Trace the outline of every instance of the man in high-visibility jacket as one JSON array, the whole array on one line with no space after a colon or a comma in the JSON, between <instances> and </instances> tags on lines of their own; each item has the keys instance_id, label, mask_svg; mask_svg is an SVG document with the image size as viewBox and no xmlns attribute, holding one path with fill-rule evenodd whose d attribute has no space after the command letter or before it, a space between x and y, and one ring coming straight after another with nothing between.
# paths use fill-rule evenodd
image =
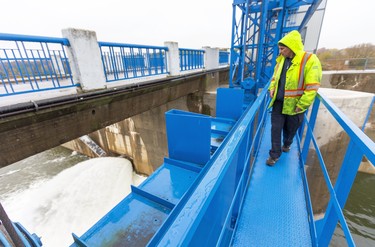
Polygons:
<instances>
[{"instance_id":1,"label":"man in high-visibility jacket","mask_svg":"<svg viewBox=\"0 0 375 247\"><path fill-rule=\"evenodd\" d=\"M304 113L314 101L319 87L322 76L322 71L320 61L316 55L305 52L300 33L297 31L292 31L283 37L278 43L280 54L276 61L277 63L275 67L273 77L269 88L269 92L272 99L270 105L272 107L271 122L271 137L272 147L269 153L270 157L266 160L266 164L271 166L275 164L283 152L289 152L293 139L304 118ZM281 146L281 136L283 136L283 146Z\"/></svg>"}]
</instances>

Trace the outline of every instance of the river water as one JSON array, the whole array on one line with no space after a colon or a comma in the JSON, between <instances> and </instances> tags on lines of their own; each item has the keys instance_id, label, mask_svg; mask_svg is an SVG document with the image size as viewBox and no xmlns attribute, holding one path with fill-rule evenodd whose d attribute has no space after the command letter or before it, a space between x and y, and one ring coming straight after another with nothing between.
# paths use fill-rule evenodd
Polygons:
<instances>
[{"instance_id":1,"label":"river water","mask_svg":"<svg viewBox=\"0 0 375 247\"><path fill-rule=\"evenodd\" d=\"M137 185L146 178L133 174L131 163L127 159L110 157L90 159L62 147L58 147L30 157L0 170L0 200L12 221L19 222L30 232L42 237L43 246L50 247L63 247L70 246L73 242L72 233L80 236L119 202L130 192L130 184Z\"/></svg>"},{"instance_id":2,"label":"river water","mask_svg":"<svg viewBox=\"0 0 375 247\"><path fill-rule=\"evenodd\" d=\"M133 172L130 161L122 158L99 158L91 159L61 147L58 147L33 156L7 167L0 169L0 200L12 221L20 222L24 226L32 233L42 237L43 246L50 247L66 247L73 243L72 233L80 236L85 232L106 213L130 192L130 184L137 185L142 182L145 178L137 175ZM344 211L355 242L359 246L375 246L375 176L362 173L358 173L349 198ZM340 229L336 230L330 245L336 247L347 246L343 233Z\"/></svg>"},{"instance_id":3,"label":"river water","mask_svg":"<svg viewBox=\"0 0 375 247\"><path fill-rule=\"evenodd\" d=\"M347 202L344 209L344 214L353 237L354 241L358 247L366 247L375 246L375 175L363 173L358 173L357 175ZM331 242L331 246L339 247L343 246L347 246L343 231L339 228L337 228L334 236Z\"/></svg>"}]
</instances>

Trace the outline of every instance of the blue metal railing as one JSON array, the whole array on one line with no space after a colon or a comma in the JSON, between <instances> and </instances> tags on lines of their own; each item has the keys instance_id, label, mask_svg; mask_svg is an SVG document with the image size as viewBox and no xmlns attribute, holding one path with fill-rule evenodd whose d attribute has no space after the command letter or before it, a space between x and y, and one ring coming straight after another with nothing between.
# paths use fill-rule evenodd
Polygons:
<instances>
[{"instance_id":1,"label":"blue metal railing","mask_svg":"<svg viewBox=\"0 0 375 247\"><path fill-rule=\"evenodd\" d=\"M220 51L219 54L219 65L224 65L229 64L229 59L230 53L226 51Z\"/></svg>"},{"instance_id":2,"label":"blue metal railing","mask_svg":"<svg viewBox=\"0 0 375 247\"><path fill-rule=\"evenodd\" d=\"M79 83L74 83L70 64L67 56L66 47L70 45L68 39L62 38L10 34L0 34L0 97L5 96L56 89L79 86ZM98 42L100 49L104 72L107 82L150 76L168 74L167 56L168 48L166 47L129 44L102 42ZM185 71L204 68L204 50L190 49L179 49L180 71ZM219 56L219 65L228 64L228 59L229 53L222 51Z\"/></svg>"},{"instance_id":3,"label":"blue metal railing","mask_svg":"<svg viewBox=\"0 0 375 247\"><path fill-rule=\"evenodd\" d=\"M366 115L364 122L361 128L362 131L365 131L365 128L368 121L372 112L374 106L375 100L375 96L373 96L373 98L370 104L370 106L367 114Z\"/></svg>"},{"instance_id":4,"label":"blue metal railing","mask_svg":"<svg viewBox=\"0 0 375 247\"><path fill-rule=\"evenodd\" d=\"M110 82L120 80L165 74L168 74L167 66L166 53L169 49L166 47L150 46L130 44L126 44L103 42L98 42L101 52L104 70L107 82Z\"/></svg>"},{"instance_id":5,"label":"blue metal railing","mask_svg":"<svg viewBox=\"0 0 375 247\"><path fill-rule=\"evenodd\" d=\"M181 71L185 71L197 69L203 69L204 67L204 50L194 49L179 48L180 68Z\"/></svg>"},{"instance_id":6,"label":"blue metal railing","mask_svg":"<svg viewBox=\"0 0 375 247\"><path fill-rule=\"evenodd\" d=\"M73 87L78 86L73 83L72 74L64 46L69 46L68 40L63 38L56 38L36 36L32 36L9 34L0 34L0 96L6 96L24 93L34 92L62 88Z\"/></svg>"},{"instance_id":7,"label":"blue metal railing","mask_svg":"<svg viewBox=\"0 0 375 247\"><path fill-rule=\"evenodd\" d=\"M371 163L375 165L375 144L345 115L325 96L320 93L314 103L310 116L310 120L305 120L304 124L307 125L307 133L302 137L303 145L301 152L301 160L305 165L307 158L311 142L315 148L316 152L330 196L330 200L323 220L316 221L316 233L312 234L314 235L319 246L328 246L338 221L343 229L349 247L350 246L355 246L354 242L343 214L343 209L349 194L363 156L366 156ZM348 146L338 177L334 186L333 186L324 161L313 132L317 117L320 103L323 103L324 105L349 136L350 140ZM303 128L300 132L300 138L303 132Z\"/></svg>"}]
</instances>

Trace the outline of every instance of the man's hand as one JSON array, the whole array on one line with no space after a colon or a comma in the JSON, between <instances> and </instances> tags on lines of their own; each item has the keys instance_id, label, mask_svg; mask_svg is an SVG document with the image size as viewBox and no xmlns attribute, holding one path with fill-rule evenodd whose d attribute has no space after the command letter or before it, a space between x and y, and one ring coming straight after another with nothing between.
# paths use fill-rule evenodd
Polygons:
<instances>
[{"instance_id":1,"label":"man's hand","mask_svg":"<svg viewBox=\"0 0 375 247\"><path fill-rule=\"evenodd\" d=\"M302 111L302 109L297 106L295 109L295 112L298 113Z\"/></svg>"},{"instance_id":2,"label":"man's hand","mask_svg":"<svg viewBox=\"0 0 375 247\"><path fill-rule=\"evenodd\" d=\"M273 98L274 92L274 90L270 90L269 93L270 93L270 97Z\"/></svg>"}]
</instances>

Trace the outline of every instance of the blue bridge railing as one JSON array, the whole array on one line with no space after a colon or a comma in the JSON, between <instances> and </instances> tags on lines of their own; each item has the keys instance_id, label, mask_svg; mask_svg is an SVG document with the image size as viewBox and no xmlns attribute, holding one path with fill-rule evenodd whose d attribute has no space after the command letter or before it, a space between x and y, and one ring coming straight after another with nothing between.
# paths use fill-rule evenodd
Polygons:
<instances>
[{"instance_id":1,"label":"blue bridge railing","mask_svg":"<svg viewBox=\"0 0 375 247\"><path fill-rule=\"evenodd\" d=\"M309 120L305 120L303 124L307 126L307 130L304 135L301 127L299 138L302 140L298 142L304 146L300 146L301 160L304 164L311 163L308 158L309 151L313 146L320 165L323 176L327 186L330 197L326 211L323 219L316 221L316 231L313 235L318 246L328 246L338 222L342 228L349 246L355 246L353 239L343 213L343 210L353 184L361 162L364 156L373 164L375 164L375 145L373 141L329 100L328 98L320 92L313 105ZM313 133L319 110L319 106L321 103L336 120L343 130L349 137L349 141L345 155L341 163L341 168L335 183L331 179L317 141ZM369 113L372 108L370 106Z\"/></svg>"},{"instance_id":2,"label":"blue bridge railing","mask_svg":"<svg viewBox=\"0 0 375 247\"><path fill-rule=\"evenodd\" d=\"M32 92L78 86L73 83L72 75L65 48L69 43L67 39L46 37L31 36L8 34L0 34L0 96L4 96Z\"/></svg>"},{"instance_id":3,"label":"blue bridge railing","mask_svg":"<svg viewBox=\"0 0 375 247\"><path fill-rule=\"evenodd\" d=\"M80 86L79 82L75 84L71 68L75 66L68 60L67 51L70 45L68 39L60 38L9 34L0 34L0 97L49 90ZM168 69L167 58L168 47L104 42L98 42L100 50L106 82L110 82L150 76L165 75L169 73ZM204 59L204 50L179 48L180 71L186 71L199 69L203 69L205 65ZM219 59L219 64L222 65L228 64L229 52L220 52Z\"/></svg>"},{"instance_id":4,"label":"blue bridge railing","mask_svg":"<svg viewBox=\"0 0 375 247\"><path fill-rule=\"evenodd\" d=\"M219 64L221 65L225 65L229 64L229 57L230 53L226 51L220 51L219 54Z\"/></svg>"},{"instance_id":5,"label":"blue bridge railing","mask_svg":"<svg viewBox=\"0 0 375 247\"><path fill-rule=\"evenodd\" d=\"M180 48L179 50L180 66L180 70L182 71L186 71L191 70L200 69L204 68L204 51L205 50Z\"/></svg>"},{"instance_id":6,"label":"blue bridge railing","mask_svg":"<svg viewBox=\"0 0 375 247\"><path fill-rule=\"evenodd\" d=\"M119 80L166 74L168 73L167 67L166 52L168 51L167 47L150 46L130 44L124 44L103 42L99 42L99 46L101 51L102 59L107 82L110 82Z\"/></svg>"}]
</instances>

